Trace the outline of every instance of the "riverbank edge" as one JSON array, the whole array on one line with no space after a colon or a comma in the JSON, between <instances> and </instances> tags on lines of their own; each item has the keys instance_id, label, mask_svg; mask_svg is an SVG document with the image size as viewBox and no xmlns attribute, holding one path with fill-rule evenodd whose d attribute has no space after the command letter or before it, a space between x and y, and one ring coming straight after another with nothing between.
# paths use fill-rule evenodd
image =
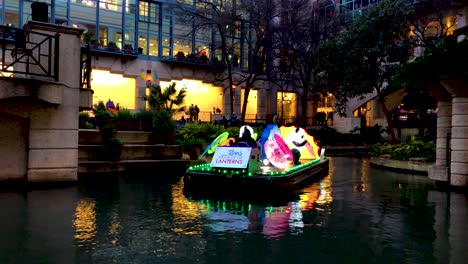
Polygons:
<instances>
[{"instance_id":1,"label":"riverbank edge","mask_svg":"<svg viewBox=\"0 0 468 264\"><path fill-rule=\"evenodd\" d=\"M370 157L370 163L372 167L384 169L408 174L419 175L424 176L428 176L428 167L434 163L427 163L420 159L412 159L408 161L403 161L390 159L387 157Z\"/></svg>"}]
</instances>

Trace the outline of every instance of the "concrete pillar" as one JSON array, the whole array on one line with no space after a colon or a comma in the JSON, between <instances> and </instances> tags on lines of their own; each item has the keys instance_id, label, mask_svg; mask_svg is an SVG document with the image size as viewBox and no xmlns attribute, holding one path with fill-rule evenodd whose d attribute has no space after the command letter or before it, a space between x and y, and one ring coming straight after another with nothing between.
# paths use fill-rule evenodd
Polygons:
<instances>
[{"instance_id":1,"label":"concrete pillar","mask_svg":"<svg viewBox=\"0 0 468 264\"><path fill-rule=\"evenodd\" d=\"M459 77L461 78L454 78L441 81L442 84L452 96L452 118L451 141L451 155L450 178L450 185L457 187L468 187L468 90L468 78Z\"/></svg>"},{"instance_id":2,"label":"concrete pillar","mask_svg":"<svg viewBox=\"0 0 468 264\"><path fill-rule=\"evenodd\" d=\"M437 125L436 154L436 164L428 167L428 177L433 180L444 182L448 182L449 178L449 165L447 144L449 144L447 137L450 132L451 134L452 118L452 107L451 96L445 89L442 85L434 83L428 86L428 89L438 102Z\"/></svg>"},{"instance_id":3,"label":"concrete pillar","mask_svg":"<svg viewBox=\"0 0 468 264\"><path fill-rule=\"evenodd\" d=\"M60 89L42 90L52 93L49 97L58 98L56 106L52 104L38 105L32 108L29 136L28 170L27 177L29 182L64 182L77 180L78 156L78 117L80 98L80 70L81 50L80 37L83 31L74 28L39 22L32 21L26 26L29 30L51 34L59 34L59 74L58 81Z\"/></svg>"},{"instance_id":4,"label":"concrete pillar","mask_svg":"<svg viewBox=\"0 0 468 264\"><path fill-rule=\"evenodd\" d=\"M451 185L463 187L468 186L468 97L454 97L452 103L453 107L452 120L452 128L451 132L452 136L451 153Z\"/></svg>"},{"instance_id":5,"label":"concrete pillar","mask_svg":"<svg viewBox=\"0 0 468 264\"><path fill-rule=\"evenodd\" d=\"M452 119L452 102L438 102L437 125L437 138L436 142L437 146L436 157L436 166L443 166L447 167L449 160L447 145L448 143L448 134L451 133Z\"/></svg>"}]
</instances>

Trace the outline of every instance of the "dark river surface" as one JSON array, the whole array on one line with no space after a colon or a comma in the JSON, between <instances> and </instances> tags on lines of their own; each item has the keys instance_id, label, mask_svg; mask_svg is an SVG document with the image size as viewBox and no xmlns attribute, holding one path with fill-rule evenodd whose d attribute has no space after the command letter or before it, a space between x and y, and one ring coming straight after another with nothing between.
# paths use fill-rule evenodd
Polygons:
<instances>
[{"instance_id":1,"label":"dark river surface","mask_svg":"<svg viewBox=\"0 0 468 264\"><path fill-rule=\"evenodd\" d=\"M117 177L107 177L104 181L81 182L78 186L25 192L0 192L0 263L291 263L468 263L468 200L466 194L437 190L426 177L391 172L370 168L368 159L331 158L329 175L303 189L301 194L282 202L271 205L265 202L223 198L193 198L185 192L182 177L152 177L137 175L125 175Z\"/></svg>"}]
</instances>

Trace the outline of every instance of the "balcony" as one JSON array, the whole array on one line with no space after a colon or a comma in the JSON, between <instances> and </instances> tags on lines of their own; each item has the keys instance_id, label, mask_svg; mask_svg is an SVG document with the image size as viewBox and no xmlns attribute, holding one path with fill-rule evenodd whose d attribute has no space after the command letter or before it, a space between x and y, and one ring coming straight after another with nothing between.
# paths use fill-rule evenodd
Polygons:
<instances>
[{"instance_id":1,"label":"balcony","mask_svg":"<svg viewBox=\"0 0 468 264\"><path fill-rule=\"evenodd\" d=\"M201 69L214 72L223 72L225 69L225 65L216 58L214 58L211 60L204 56L200 56L193 54L191 54L186 57L182 54L178 54L174 57L163 57L160 61L170 65L172 69L175 67L183 67L195 69Z\"/></svg>"},{"instance_id":2,"label":"balcony","mask_svg":"<svg viewBox=\"0 0 468 264\"><path fill-rule=\"evenodd\" d=\"M138 50L132 49L134 48L130 45L126 45L123 49L118 48L115 44L111 43L108 44L110 45L104 46L98 43L91 43L87 44L83 44L82 46L82 50L85 50L89 47L91 54L95 56L99 56L100 55L118 57L124 59L133 59L137 58L139 54Z\"/></svg>"}]
</instances>

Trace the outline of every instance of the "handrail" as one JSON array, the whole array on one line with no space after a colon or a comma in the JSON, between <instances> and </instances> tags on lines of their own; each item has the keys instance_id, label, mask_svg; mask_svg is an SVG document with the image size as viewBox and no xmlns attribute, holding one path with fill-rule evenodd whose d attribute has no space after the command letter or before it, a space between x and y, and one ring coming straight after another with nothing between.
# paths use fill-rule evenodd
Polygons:
<instances>
[{"instance_id":1,"label":"handrail","mask_svg":"<svg viewBox=\"0 0 468 264\"><path fill-rule=\"evenodd\" d=\"M18 73L52 78L58 82L59 70L59 34L51 35L18 28L0 25L0 39L2 51L1 66L0 72L11 73Z\"/></svg>"},{"instance_id":2,"label":"handrail","mask_svg":"<svg viewBox=\"0 0 468 264\"><path fill-rule=\"evenodd\" d=\"M91 89L91 73L92 69L91 64L91 49L89 45L88 45L83 49L81 49L81 56L80 65L81 73L80 84L80 88Z\"/></svg>"}]
</instances>

